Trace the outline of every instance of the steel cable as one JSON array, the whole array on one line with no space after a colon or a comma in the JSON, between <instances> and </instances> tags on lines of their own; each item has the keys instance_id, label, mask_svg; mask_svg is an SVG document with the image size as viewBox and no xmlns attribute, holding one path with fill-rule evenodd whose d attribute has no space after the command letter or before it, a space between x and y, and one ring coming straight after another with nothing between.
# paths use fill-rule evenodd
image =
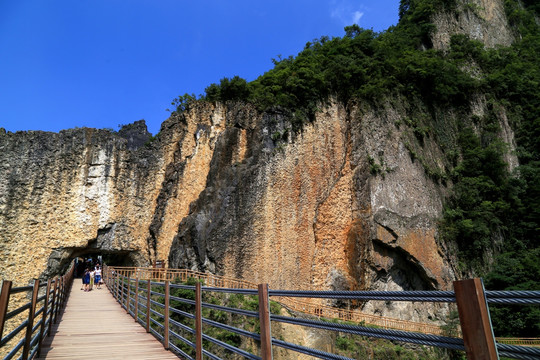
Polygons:
<instances>
[{"instance_id":1,"label":"steel cable","mask_svg":"<svg viewBox=\"0 0 540 360\"><path fill-rule=\"evenodd\" d=\"M527 355L534 356L535 360L536 359L540 358L540 348L536 347L529 347L513 345L503 344L497 343L496 345L498 350L501 352L510 352L514 354Z\"/></svg>"},{"instance_id":2,"label":"steel cable","mask_svg":"<svg viewBox=\"0 0 540 360\"><path fill-rule=\"evenodd\" d=\"M511 298L515 297L522 298L540 298L540 291L525 291L521 290L511 291L506 290L502 291L498 290L486 290L485 292L486 296L488 299L493 298Z\"/></svg>"},{"instance_id":3,"label":"steel cable","mask_svg":"<svg viewBox=\"0 0 540 360\"><path fill-rule=\"evenodd\" d=\"M150 300L150 303L154 305L164 309L165 307L165 305L158 302L154 300Z\"/></svg>"},{"instance_id":4,"label":"steel cable","mask_svg":"<svg viewBox=\"0 0 540 360\"><path fill-rule=\"evenodd\" d=\"M210 319L202 318L203 322L215 327L245 336L260 341L260 335L255 333L250 332L246 330L241 329L228 325L222 324L222 323L211 320Z\"/></svg>"},{"instance_id":5,"label":"steel cable","mask_svg":"<svg viewBox=\"0 0 540 360\"><path fill-rule=\"evenodd\" d=\"M203 332L202 337L202 338L213 343L226 349L230 351L238 354L250 359L257 360L261 360L261 358L248 352L235 347L231 345L214 338L207 335L206 336Z\"/></svg>"},{"instance_id":6,"label":"steel cable","mask_svg":"<svg viewBox=\"0 0 540 360\"><path fill-rule=\"evenodd\" d=\"M179 354L185 358L189 360L194 360L194 359L183 351L173 344L170 344L170 348L172 348L174 352L175 352ZM179 340L183 341L180 339L179 339Z\"/></svg>"},{"instance_id":7,"label":"steel cable","mask_svg":"<svg viewBox=\"0 0 540 360\"><path fill-rule=\"evenodd\" d=\"M203 291L218 292L227 293L231 293L249 295L258 295L258 290L254 289L242 289L226 288L206 287L201 287L202 292Z\"/></svg>"},{"instance_id":8,"label":"steel cable","mask_svg":"<svg viewBox=\"0 0 540 360\"><path fill-rule=\"evenodd\" d=\"M426 345L443 347L456 350L464 350L463 339L446 337L394 330L371 328L342 324L331 323L313 320L292 318L283 316L276 316L272 315L271 320L304 326L312 327L332 331L340 331L356 335L382 338L392 340Z\"/></svg>"},{"instance_id":9,"label":"steel cable","mask_svg":"<svg viewBox=\"0 0 540 360\"><path fill-rule=\"evenodd\" d=\"M172 296L170 296L171 301L172 300L175 300L181 302L192 305L196 305L196 304L195 300L191 300L183 298Z\"/></svg>"},{"instance_id":10,"label":"steel cable","mask_svg":"<svg viewBox=\"0 0 540 360\"><path fill-rule=\"evenodd\" d=\"M170 284L170 287L174 288L187 290L191 290L195 291L195 286L191 285L186 285L174 284Z\"/></svg>"},{"instance_id":11,"label":"steel cable","mask_svg":"<svg viewBox=\"0 0 540 360\"><path fill-rule=\"evenodd\" d=\"M174 325L183 330L189 332L193 334L195 334L195 329L193 329L188 326L174 320L170 319L170 324Z\"/></svg>"},{"instance_id":12,"label":"steel cable","mask_svg":"<svg viewBox=\"0 0 540 360\"><path fill-rule=\"evenodd\" d=\"M259 318L259 314L258 312L241 309L227 307L213 304L205 303L203 301L202 305L203 307L227 312L232 313L243 315L251 317Z\"/></svg>"},{"instance_id":13,"label":"steel cable","mask_svg":"<svg viewBox=\"0 0 540 360\"><path fill-rule=\"evenodd\" d=\"M540 304L540 297L538 298L495 298L487 299L488 304L505 304L509 305L513 304L522 305L536 305Z\"/></svg>"},{"instance_id":14,"label":"steel cable","mask_svg":"<svg viewBox=\"0 0 540 360\"><path fill-rule=\"evenodd\" d=\"M455 302L455 296L453 291L390 291L386 292L382 291L305 291L283 290L269 290L269 295L272 296L297 297L316 298L345 299L355 299L378 300L386 301L394 299L401 299L393 301L418 301L441 302Z\"/></svg>"},{"instance_id":15,"label":"steel cable","mask_svg":"<svg viewBox=\"0 0 540 360\"><path fill-rule=\"evenodd\" d=\"M195 315L179 310L175 308L171 307L170 310L172 312L189 318L194 319L195 317Z\"/></svg>"},{"instance_id":16,"label":"steel cable","mask_svg":"<svg viewBox=\"0 0 540 360\"><path fill-rule=\"evenodd\" d=\"M16 336L17 334L28 326L28 321L27 319L21 323L18 327L13 330L0 340L0 347L4 346L4 345Z\"/></svg>"},{"instance_id":17,"label":"steel cable","mask_svg":"<svg viewBox=\"0 0 540 360\"><path fill-rule=\"evenodd\" d=\"M308 348L303 346L290 343L280 340L272 338L272 343L280 347L295 351L301 353L323 359L342 360L355 360L350 358L335 354L324 352L316 349Z\"/></svg>"}]
</instances>

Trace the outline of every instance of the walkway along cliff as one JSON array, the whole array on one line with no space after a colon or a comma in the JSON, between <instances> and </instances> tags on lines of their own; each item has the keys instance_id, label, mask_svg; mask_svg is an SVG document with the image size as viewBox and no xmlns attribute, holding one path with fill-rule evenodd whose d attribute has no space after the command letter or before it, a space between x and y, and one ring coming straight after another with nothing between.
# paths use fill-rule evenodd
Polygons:
<instances>
[{"instance_id":1,"label":"walkway along cliff","mask_svg":"<svg viewBox=\"0 0 540 360\"><path fill-rule=\"evenodd\" d=\"M440 240L439 227L444 202L452 190L452 179L445 175L453 168L448 153L457 142L459 127L489 117L498 127L497 136L507 148L505 159L510 170L517 165L515 137L504 106L494 106L481 92L467 94L467 113L450 104L432 104L421 98L410 99L398 94L387 94L376 103L355 99L345 102L332 95L320 103L311 120L295 128L292 124L294 114L277 107L262 110L246 101L197 101L168 118L154 138L147 131L143 120L123 127L119 132L84 128L51 133L35 131L8 133L0 130L0 265L0 276L26 284L29 278L46 278L64 270L74 257L100 253L109 258L112 265L148 266L162 260L169 268L186 268L270 285L274 288L305 290L447 290L460 275L455 251ZM428 45L445 52L451 34L461 32L485 42L486 46L509 45L513 40L500 0L478 0L479 7L460 5L456 14L436 13L433 20L438 27ZM445 304L418 310L407 303L375 304L368 302L354 305L369 313L417 321L428 316L441 322L449 313ZM500 30L500 36L491 37L493 27ZM486 249L485 257L493 256L494 250ZM337 299L328 305L343 306Z\"/></svg>"}]
</instances>

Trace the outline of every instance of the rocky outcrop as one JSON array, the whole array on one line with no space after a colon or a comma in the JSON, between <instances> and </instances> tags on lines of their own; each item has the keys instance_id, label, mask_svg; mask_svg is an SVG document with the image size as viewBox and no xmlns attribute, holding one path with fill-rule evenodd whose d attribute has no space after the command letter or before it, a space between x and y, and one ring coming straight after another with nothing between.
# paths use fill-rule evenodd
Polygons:
<instances>
[{"instance_id":1,"label":"rocky outcrop","mask_svg":"<svg viewBox=\"0 0 540 360\"><path fill-rule=\"evenodd\" d=\"M93 253L110 254L117 264L146 266L163 259L170 267L189 268L257 282L268 282L272 288L356 290L449 289L456 276L452 256L438 240L438 223L451 183L439 175L446 173L448 164L435 133L414 130L405 114L423 106L392 97L383 107L360 103L343 104L333 100L321 105L314 120L293 131L290 114L277 109L261 113L249 104L193 102L187 110L166 120L157 136L151 137L142 121L124 127L118 132L83 128L50 133L36 131L0 134L0 277L25 282L30 278L58 273L73 257ZM440 18L435 44L448 44L447 34L454 32L474 33L474 21L460 18L473 10L494 24L482 28L477 37L491 46L512 40L504 28L490 42L491 26L499 27L500 2L484 0L455 17ZM429 114L441 114L426 121L443 132L447 143L455 142L460 117L451 109L436 109ZM422 316L406 303L380 304L367 303L354 305L384 315L420 321ZM514 148L513 134L502 108L497 113L504 141ZM480 96L472 97L470 106L474 114L481 117L487 106ZM510 166L517 164L515 157L508 156ZM437 317L437 308L428 310Z\"/></svg>"},{"instance_id":2,"label":"rocky outcrop","mask_svg":"<svg viewBox=\"0 0 540 360\"><path fill-rule=\"evenodd\" d=\"M213 124L201 114L196 114L198 122L190 121L188 127L185 117L175 117L164 122L162 131L157 138L150 138L143 121L123 127L118 134L107 130L86 129L74 129L53 133L35 131L0 134L0 250L3 255L0 259L0 277L23 281L43 275L54 274L64 268L73 257L91 253L115 254L120 264L147 266L159 259L167 259L169 246L179 222L187 212L188 204L199 196L194 182L204 185L206 177L203 166L190 160L194 154L203 154L211 145L208 140L213 131L201 132L196 140L196 129L205 128L211 129ZM160 225L158 230L154 225L157 217ZM178 210L177 202L181 202L181 211ZM188 192L181 188L190 187ZM217 116L218 110L211 115Z\"/></svg>"},{"instance_id":3,"label":"rocky outcrop","mask_svg":"<svg viewBox=\"0 0 540 360\"><path fill-rule=\"evenodd\" d=\"M169 267L190 268L258 282L268 282L273 288L357 290L448 289L455 278L451 258L438 242L437 225L448 186L429 176L430 172L444 172L445 158L434 138L428 136L420 141L403 116L407 111L397 98L381 109L354 102L347 106L331 101L300 132L291 131L288 118L280 110L260 114L249 105L236 103L221 104L197 103L182 115L176 115L165 121L159 135L130 149L128 139L107 130L75 129L55 133L35 132L3 133L0 138L0 220L2 253L0 277L26 279L56 273L75 256L91 253L113 254L121 264L146 266L157 260L168 260ZM365 309L391 316L407 314L406 318L416 320L416 314L404 305L383 306L363 304ZM507 127L504 136L511 139L512 133Z\"/></svg>"},{"instance_id":4,"label":"rocky outcrop","mask_svg":"<svg viewBox=\"0 0 540 360\"><path fill-rule=\"evenodd\" d=\"M354 105L347 109L334 102L318 114L316 120L297 134L291 134L281 113L261 114L255 122L237 115L226 117L239 120L225 128L216 144L206 187L191 205L190 214L183 219L173 243L169 260L171 266L209 271L257 282L269 282L273 288L336 290L371 289L388 290L411 289L446 289L456 277L437 242L437 220L441 214L445 188L427 177L423 164L413 159L405 144L410 138L410 130L396 126L402 116L392 107L379 111ZM436 146L424 145L426 158L441 159L442 155Z\"/></svg>"},{"instance_id":5,"label":"rocky outcrop","mask_svg":"<svg viewBox=\"0 0 540 360\"><path fill-rule=\"evenodd\" d=\"M462 34L467 35L472 39L482 42L486 47L491 48L498 46L510 46L514 40L514 35L509 25L504 8L504 2L500 0L457 0L455 6L449 11L438 12L432 19L436 29L432 37L433 45L435 49L443 50L449 47L451 36L455 34Z\"/></svg>"}]
</instances>

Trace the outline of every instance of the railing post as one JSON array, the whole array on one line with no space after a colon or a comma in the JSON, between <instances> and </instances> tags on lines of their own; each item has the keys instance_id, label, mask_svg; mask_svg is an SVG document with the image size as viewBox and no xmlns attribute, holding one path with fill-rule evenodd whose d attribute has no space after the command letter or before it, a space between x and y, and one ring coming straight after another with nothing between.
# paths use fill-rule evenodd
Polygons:
<instances>
[{"instance_id":1,"label":"railing post","mask_svg":"<svg viewBox=\"0 0 540 360\"><path fill-rule=\"evenodd\" d=\"M493 360L498 359L498 355L492 330L488 308L481 279L477 278L458 281L453 282L456 300L466 353L468 360L475 360L480 359Z\"/></svg>"},{"instance_id":2,"label":"railing post","mask_svg":"<svg viewBox=\"0 0 540 360\"><path fill-rule=\"evenodd\" d=\"M46 291L46 295L44 301L44 306L43 311L42 322L40 330L40 335L38 345L37 355L38 359L41 356L42 342L46 332L46 325L47 315L51 285L51 280L49 277L47 284Z\"/></svg>"},{"instance_id":3,"label":"railing post","mask_svg":"<svg viewBox=\"0 0 540 360\"><path fill-rule=\"evenodd\" d=\"M58 315L63 304L63 290L64 284L63 280L64 280L62 276L59 276L58 279L59 282L57 303L55 315L55 320L57 319Z\"/></svg>"},{"instance_id":4,"label":"railing post","mask_svg":"<svg viewBox=\"0 0 540 360\"><path fill-rule=\"evenodd\" d=\"M147 284L147 293L146 312L146 330L148 334L150 331L150 308L151 302L150 304L151 298L151 280L149 277Z\"/></svg>"},{"instance_id":5,"label":"railing post","mask_svg":"<svg viewBox=\"0 0 540 360\"><path fill-rule=\"evenodd\" d=\"M134 316L135 322L138 322L138 312L139 294L139 276L137 272L136 279L135 291L134 308Z\"/></svg>"},{"instance_id":6,"label":"railing post","mask_svg":"<svg viewBox=\"0 0 540 360\"><path fill-rule=\"evenodd\" d=\"M129 309L130 303L130 287L131 289L130 275L128 274L125 279L126 281L126 313L130 314L129 313L130 307Z\"/></svg>"},{"instance_id":7,"label":"railing post","mask_svg":"<svg viewBox=\"0 0 540 360\"><path fill-rule=\"evenodd\" d=\"M49 323L48 329L48 333L50 334L52 330L52 326L54 319L54 312L56 301L57 281L57 279L55 279L54 282L54 288L51 300L51 309Z\"/></svg>"},{"instance_id":8,"label":"railing post","mask_svg":"<svg viewBox=\"0 0 540 360\"><path fill-rule=\"evenodd\" d=\"M51 317L53 318L53 321L56 325L57 319L57 315L58 311L57 311L59 303L60 297L60 286L61 286L60 282L60 278L61 277L57 276L55 282L55 286L54 295L53 299L54 305L52 309Z\"/></svg>"},{"instance_id":9,"label":"railing post","mask_svg":"<svg viewBox=\"0 0 540 360\"><path fill-rule=\"evenodd\" d=\"M116 275L114 281L115 284L114 289L115 289L114 296L116 301L118 301L119 297L120 280L120 274L118 270L116 270L115 275Z\"/></svg>"},{"instance_id":10,"label":"railing post","mask_svg":"<svg viewBox=\"0 0 540 360\"><path fill-rule=\"evenodd\" d=\"M12 282L4 280L2 283L2 286L0 294L0 338L2 338L3 334L3 330L5 321L5 317L7 313Z\"/></svg>"},{"instance_id":11,"label":"railing post","mask_svg":"<svg viewBox=\"0 0 540 360\"><path fill-rule=\"evenodd\" d=\"M25 341L23 349L22 358L23 360L27 360L30 352L32 337L32 332L34 321L35 314L38 295L39 289L39 281L40 280L36 279L33 286L31 306L29 310L27 330L26 331Z\"/></svg>"},{"instance_id":12,"label":"railing post","mask_svg":"<svg viewBox=\"0 0 540 360\"><path fill-rule=\"evenodd\" d=\"M196 304L195 309L195 317L196 339L196 360L202 360L203 356L202 345L202 300L201 283L197 280L195 288L195 300Z\"/></svg>"},{"instance_id":13,"label":"railing post","mask_svg":"<svg viewBox=\"0 0 540 360\"><path fill-rule=\"evenodd\" d=\"M261 347L261 356L263 360L271 360L272 358L271 326L269 307L269 303L268 284L258 284L259 306L260 335Z\"/></svg>"},{"instance_id":14,"label":"railing post","mask_svg":"<svg viewBox=\"0 0 540 360\"><path fill-rule=\"evenodd\" d=\"M118 276L119 280L119 290L117 302L118 301L122 307L123 304L124 294L124 283L125 277L122 271L122 275L119 274Z\"/></svg>"},{"instance_id":15,"label":"railing post","mask_svg":"<svg viewBox=\"0 0 540 360\"><path fill-rule=\"evenodd\" d=\"M169 280L166 280L164 284L165 288L165 297L164 301L165 305L164 312L164 347L165 349L169 349L169 322L170 292L170 285Z\"/></svg>"},{"instance_id":16,"label":"railing post","mask_svg":"<svg viewBox=\"0 0 540 360\"><path fill-rule=\"evenodd\" d=\"M62 276L61 279L61 291L60 295L59 308L58 310L61 315L62 309L63 309L65 305L66 289L66 283L65 276Z\"/></svg>"}]
</instances>

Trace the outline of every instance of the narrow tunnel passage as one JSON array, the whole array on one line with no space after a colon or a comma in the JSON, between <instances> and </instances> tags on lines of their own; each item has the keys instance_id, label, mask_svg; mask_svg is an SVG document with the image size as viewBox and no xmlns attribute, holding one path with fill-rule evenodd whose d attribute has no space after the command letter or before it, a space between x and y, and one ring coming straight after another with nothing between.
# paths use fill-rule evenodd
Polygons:
<instances>
[{"instance_id":1,"label":"narrow tunnel passage","mask_svg":"<svg viewBox=\"0 0 540 360\"><path fill-rule=\"evenodd\" d=\"M101 249L91 246L83 248L69 248L53 249L49 257L47 267L40 277L44 279L60 275L66 272L73 261L75 261L77 266L75 276L79 278L86 267L94 266L98 264L102 265L105 264L113 266L136 266L135 258L139 255L139 251Z\"/></svg>"}]
</instances>

